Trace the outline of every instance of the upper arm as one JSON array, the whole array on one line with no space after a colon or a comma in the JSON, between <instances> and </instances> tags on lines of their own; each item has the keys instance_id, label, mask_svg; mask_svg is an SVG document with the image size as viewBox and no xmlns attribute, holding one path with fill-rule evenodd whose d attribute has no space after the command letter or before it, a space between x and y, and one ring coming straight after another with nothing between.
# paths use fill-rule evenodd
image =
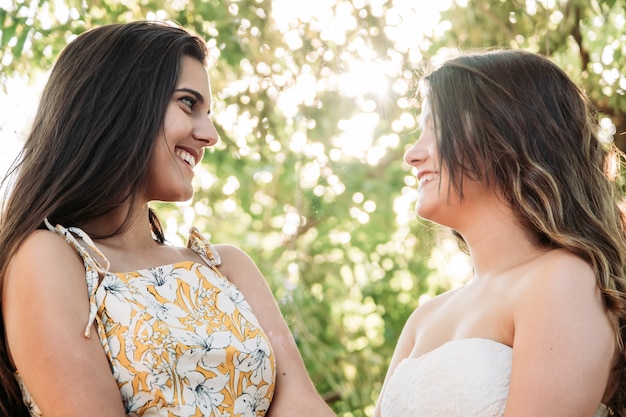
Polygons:
<instances>
[{"instance_id":1,"label":"upper arm","mask_svg":"<svg viewBox=\"0 0 626 417\"><path fill-rule=\"evenodd\" d=\"M95 331L88 340L83 336L89 313L89 305L84 265L75 252L59 235L46 231L36 231L25 240L10 261L3 283L2 307L8 348L12 359L31 395L46 417L63 416L124 416L124 411L119 390L112 376L108 361Z\"/></svg>"},{"instance_id":2,"label":"upper arm","mask_svg":"<svg viewBox=\"0 0 626 417\"><path fill-rule=\"evenodd\" d=\"M296 344L268 284L256 265L245 252L234 246L228 245L214 245L222 261L220 268L221 272L241 291L258 320L261 327L269 340L276 357L277 375L275 393L267 417L288 416L297 415L302 417L325 416L335 416L318 394L307 372Z\"/></svg>"},{"instance_id":3,"label":"upper arm","mask_svg":"<svg viewBox=\"0 0 626 417\"><path fill-rule=\"evenodd\" d=\"M534 415L568 416L591 416L601 401L609 375L615 348L613 329L596 286L594 273L588 264L575 256L567 254L547 263L534 272L534 276L527 277L528 283L520 294L514 313L514 335L512 371L510 389L505 416L510 417Z\"/></svg>"}]
</instances>

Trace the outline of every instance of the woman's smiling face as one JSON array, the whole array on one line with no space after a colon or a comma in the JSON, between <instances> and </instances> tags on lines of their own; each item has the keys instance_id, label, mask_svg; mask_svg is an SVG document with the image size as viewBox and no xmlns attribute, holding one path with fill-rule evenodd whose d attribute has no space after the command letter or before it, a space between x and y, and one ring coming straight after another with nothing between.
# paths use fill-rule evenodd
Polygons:
<instances>
[{"instance_id":1,"label":"woman's smiling face","mask_svg":"<svg viewBox=\"0 0 626 417\"><path fill-rule=\"evenodd\" d=\"M460 197L454 186L450 182L450 178L446 168L440 161L438 149L434 117L429 100L425 99L422 104L422 112L420 117L421 135L412 147L407 150L404 156L405 162L416 169L416 174L418 181L418 199L416 205L416 212L419 217L453 228L458 228L463 217L461 213L468 210L470 205L484 197L486 193L493 194L493 189L479 182L470 180L467 178L463 178L463 198Z\"/></svg>"},{"instance_id":2,"label":"woman's smiling face","mask_svg":"<svg viewBox=\"0 0 626 417\"><path fill-rule=\"evenodd\" d=\"M411 148L407 150L404 156L405 162L416 169L416 174L418 182L418 200L416 206L417 215L423 218L435 221L434 217L438 207L442 204L446 204L447 184L447 176L440 171L438 153L437 151L433 115L427 98L422 104L422 112L420 118L421 135Z\"/></svg>"},{"instance_id":3,"label":"woman's smiling face","mask_svg":"<svg viewBox=\"0 0 626 417\"><path fill-rule=\"evenodd\" d=\"M184 201L190 199L193 194L192 180L194 175L192 168L201 161L205 147L216 145L218 138L218 134L210 118L211 102L211 91L206 70L200 61L186 55L182 59L180 76L165 114L162 133L156 139L156 143L153 154L145 194L145 201L157 200L164 201Z\"/></svg>"}]
</instances>

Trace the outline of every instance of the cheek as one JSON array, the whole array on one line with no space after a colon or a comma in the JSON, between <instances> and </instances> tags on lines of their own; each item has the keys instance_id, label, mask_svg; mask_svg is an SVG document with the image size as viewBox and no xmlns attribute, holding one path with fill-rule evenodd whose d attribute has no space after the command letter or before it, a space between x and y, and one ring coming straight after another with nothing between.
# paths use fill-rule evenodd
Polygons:
<instances>
[{"instance_id":1,"label":"cheek","mask_svg":"<svg viewBox=\"0 0 626 417\"><path fill-rule=\"evenodd\" d=\"M167 141L164 135L159 135L156 139L151 160L151 166L158 169L159 163L162 163L169 152L168 147Z\"/></svg>"},{"instance_id":2,"label":"cheek","mask_svg":"<svg viewBox=\"0 0 626 417\"><path fill-rule=\"evenodd\" d=\"M151 158L149 162L148 177L149 180L161 180L166 179L173 174L172 168L176 166L176 159L173 149L163 135L159 135L156 140Z\"/></svg>"},{"instance_id":3,"label":"cheek","mask_svg":"<svg viewBox=\"0 0 626 417\"><path fill-rule=\"evenodd\" d=\"M193 126L190 120L190 116L180 109L176 103L171 103L165 114L163 122L163 133L166 139L172 141L176 138L188 134Z\"/></svg>"}]
</instances>

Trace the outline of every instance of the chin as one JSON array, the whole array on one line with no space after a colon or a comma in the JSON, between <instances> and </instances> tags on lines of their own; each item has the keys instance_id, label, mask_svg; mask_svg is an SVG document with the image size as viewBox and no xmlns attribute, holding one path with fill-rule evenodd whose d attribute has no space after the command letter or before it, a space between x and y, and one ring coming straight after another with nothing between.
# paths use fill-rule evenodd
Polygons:
<instances>
[{"instance_id":1,"label":"chin","mask_svg":"<svg viewBox=\"0 0 626 417\"><path fill-rule=\"evenodd\" d=\"M418 217L422 219L429 220L430 220L430 216L431 212L432 211L422 205L421 206L418 202L415 208L415 212Z\"/></svg>"},{"instance_id":2,"label":"chin","mask_svg":"<svg viewBox=\"0 0 626 417\"><path fill-rule=\"evenodd\" d=\"M194 190L191 184L185 184L185 186L178 188L178 192L175 200L173 201L180 201L178 202L186 201L192 198L194 194Z\"/></svg>"},{"instance_id":3,"label":"chin","mask_svg":"<svg viewBox=\"0 0 626 417\"><path fill-rule=\"evenodd\" d=\"M439 223L437 220L437 212L436 208L430 207L421 206L417 205L415 211L417 217L423 220L430 221L430 222Z\"/></svg>"},{"instance_id":4,"label":"chin","mask_svg":"<svg viewBox=\"0 0 626 417\"><path fill-rule=\"evenodd\" d=\"M159 199L160 201L169 202L182 202L190 200L193 197L194 193L191 189L190 191L186 191L177 193L176 194L172 194L163 198Z\"/></svg>"},{"instance_id":5,"label":"chin","mask_svg":"<svg viewBox=\"0 0 626 417\"><path fill-rule=\"evenodd\" d=\"M188 192L190 193L186 193L180 196L174 201L181 202L187 201L189 200L193 197L194 193L192 192Z\"/></svg>"}]
</instances>

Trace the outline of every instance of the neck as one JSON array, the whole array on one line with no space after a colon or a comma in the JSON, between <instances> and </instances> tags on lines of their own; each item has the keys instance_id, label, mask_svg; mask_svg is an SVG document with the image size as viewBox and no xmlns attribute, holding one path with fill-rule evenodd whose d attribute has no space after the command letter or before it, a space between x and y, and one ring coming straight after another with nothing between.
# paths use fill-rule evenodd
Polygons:
<instances>
[{"instance_id":1,"label":"neck","mask_svg":"<svg viewBox=\"0 0 626 417\"><path fill-rule=\"evenodd\" d=\"M147 203L130 211L126 206L110 212L86 224L81 226L89 235L94 237L94 241L99 245L105 246L116 249L130 251L134 248L144 248L159 245L152 236ZM128 220L124 223L128 215ZM101 238L98 236L105 236Z\"/></svg>"},{"instance_id":2,"label":"neck","mask_svg":"<svg viewBox=\"0 0 626 417\"><path fill-rule=\"evenodd\" d=\"M474 271L474 280L486 278L490 276L497 276L504 272L529 261L546 252L547 248L541 246L534 235L521 225L512 210L503 204L499 204L495 209L486 210L482 213L474 213L470 221L460 229L456 229L466 242Z\"/></svg>"}]
</instances>

